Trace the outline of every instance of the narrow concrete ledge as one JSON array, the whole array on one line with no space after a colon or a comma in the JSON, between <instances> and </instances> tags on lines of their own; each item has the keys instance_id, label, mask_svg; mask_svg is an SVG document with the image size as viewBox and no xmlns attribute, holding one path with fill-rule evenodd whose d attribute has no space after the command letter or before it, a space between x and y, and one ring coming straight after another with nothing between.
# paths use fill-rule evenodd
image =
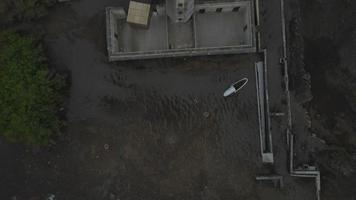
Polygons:
<instances>
[{"instance_id":1,"label":"narrow concrete ledge","mask_svg":"<svg viewBox=\"0 0 356 200\"><path fill-rule=\"evenodd\" d=\"M267 76L266 72L267 68L266 63L262 62L255 63L256 81L257 100L258 110L259 127L260 137L260 141L262 161L264 163L273 163L274 161L272 141L271 127L269 109L268 91Z\"/></svg>"},{"instance_id":2,"label":"narrow concrete ledge","mask_svg":"<svg viewBox=\"0 0 356 200\"><path fill-rule=\"evenodd\" d=\"M274 184L276 188L279 185L280 188L283 188L284 187L283 176L279 175L259 175L261 176L256 176L256 180L259 181L272 181Z\"/></svg>"}]
</instances>

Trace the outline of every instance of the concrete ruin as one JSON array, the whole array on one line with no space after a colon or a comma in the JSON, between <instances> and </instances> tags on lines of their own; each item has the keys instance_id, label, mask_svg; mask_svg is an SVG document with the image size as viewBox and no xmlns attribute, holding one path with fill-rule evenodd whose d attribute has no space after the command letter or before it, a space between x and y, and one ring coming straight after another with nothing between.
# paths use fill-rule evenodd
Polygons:
<instances>
[{"instance_id":1,"label":"concrete ruin","mask_svg":"<svg viewBox=\"0 0 356 200\"><path fill-rule=\"evenodd\" d=\"M166 6L167 14L172 22L177 23L184 23L188 21L192 16L194 12L194 0L170 0L166 2Z\"/></svg>"},{"instance_id":2,"label":"concrete ruin","mask_svg":"<svg viewBox=\"0 0 356 200\"><path fill-rule=\"evenodd\" d=\"M262 162L272 164L274 163L270 116L286 116L288 124L286 131L286 141L288 148L289 175L294 177L315 178L316 198L319 200L321 188L320 171L314 166L305 165L301 167L294 166L294 135L292 128L291 104L288 73L284 74L285 95L287 100L287 113L270 113L269 109L267 76L266 78L267 63L266 59L267 51L261 49L261 39L260 32L256 31L256 26L260 26L259 13L259 0L237 0L233 2L194 4L194 0L167 0L167 5L156 6L153 10L149 29L138 29L126 23L127 13L122 7L110 7L106 9L107 35L107 46L109 61L113 61L169 57L225 54L250 53L263 53L264 61L255 64L260 140ZM281 59L285 72L288 72L286 28L284 5L284 0L280 0L283 43L283 55ZM278 181L283 188L283 176L273 174L255 177L259 181Z\"/></svg>"},{"instance_id":3,"label":"concrete ruin","mask_svg":"<svg viewBox=\"0 0 356 200\"><path fill-rule=\"evenodd\" d=\"M148 29L141 29L132 26L126 22L127 14L123 8L119 7L108 7L106 10L107 32L107 47L109 59L111 61L168 57L206 55L223 54L246 53L256 52L254 19L253 10L253 1L242 1L219 3L207 3L194 5L194 11L189 18L190 6L182 11L182 21L188 20L184 23L177 23L176 19L180 21L176 16L172 18L167 15L170 11L171 4L180 6L180 1L173 1L166 5L158 5L153 10ZM184 5L189 6L192 1L183 1Z\"/></svg>"},{"instance_id":4,"label":"concrete ruin","mask_svg":"<svg viewBox=\"0 0 356 200\"><path fill-rule=\"evenodd\" d=\"M256 84L258 108L259 129L260 137L260 142L262 161L264 163L274 163L273 149L272 140L271 127L270 116L269 105L268 92L267 73L266 62L260 62L255 63L256 80Z\"/></svg>"}]
</instances>

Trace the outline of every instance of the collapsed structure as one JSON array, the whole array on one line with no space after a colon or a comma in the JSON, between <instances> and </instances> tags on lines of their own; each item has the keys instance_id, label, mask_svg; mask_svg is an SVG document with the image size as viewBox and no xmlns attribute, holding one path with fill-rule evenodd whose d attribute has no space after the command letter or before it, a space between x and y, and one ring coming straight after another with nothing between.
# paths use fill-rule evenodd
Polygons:
<instances>
[{"instance_id":1,"label":"collapsed structure","mask_svg":"<svg viewBox=\"0 0 356 200\"><path fill-rule=\"evenodd\" d=\"M267 71L267 50L261 50L260 33L254 29L260 25L259 18L259 0L240 0L226 2L195 4L194 0L166 0L166 5L151 5L149 0L133 0L127 13L123 7L107 7L106 12L107 34L107 46L109 61L113 61L169 57L225 54L248 53L263 53L264 61L255 63L258 114L261 152L261 156L263 164L273 164L274 160L270 118L271 114L269 109ZM287 100L287 108L288 127L286 131L288 151L289 175L296 177L315 178L317 199L320 199L320 173L316 167L307 165L295 168L294 163L294 135L292 131L292 122L290 101L288 73L284 73L284 81ZM284 12L284 0L281 0L281 14L283 42L283 59L284 71L288 72L286 32L286 26ZM283 188L283 177L279 175L256 176L256 180L278 180Z\"/></svg>"},{"instance_id":2,"label":"collapsed structure","mask_svg":"<svg viewBox=\"0 0 356 200\"><path fill-rule=\"evenodd\" d=\"M154 5L140 2L133 3L131 1L128 13L122 7L109 7L106 9L107 31L107 47L109 59L111 61L152 58L203 55L245 53L256 52L253 8L253 2L248 0L232 2L214 3L195 4L193 0L169 0L166 4ZM147 14L147 7L150 5L150 14ZM141 9L142 14L136 13ZM141 25L141 27L134 26L133 24Z\"/></svg>"},{"instance_id":3,"label":"collapsed structure","mask_svg":"<svg viewBox=\"0 0 356 200\"><path fill-rule=\"evenodd\" d=\"M222 54L245 53L256 53L259 41L258 34L255 35L255 26L258 25L258 15L255 23L254 14L254 1L248 0L241 0L230 2L195 4L193 0L167 0L165 5L151 5L150 0L132 0L129 5L128 14L122 7L110 7L106 9L108 57L110 61L167 57ZM262 163L274 163L271 130L267 83L266 60L256 63L256 85L258 108L260 140Z\"/></svg>"}]
</instances>

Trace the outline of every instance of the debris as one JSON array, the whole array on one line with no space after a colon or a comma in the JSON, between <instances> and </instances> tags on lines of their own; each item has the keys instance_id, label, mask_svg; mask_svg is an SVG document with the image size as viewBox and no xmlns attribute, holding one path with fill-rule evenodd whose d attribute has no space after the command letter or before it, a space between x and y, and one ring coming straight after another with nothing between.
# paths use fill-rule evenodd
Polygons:
<instances>
[{"instance_id":1,"label":"debris","mask_svg":"<svg viewBox=\"0 0 356 200\"><path fill-rule=\"evenodd\" d=\"M104 148L106 151L109 150L110 147L109 144L105 143L107 144L104 144Z\"/></svg>"},{"instance_id":2,"label":"debris","mask_svg":"<svg viewBox=\"0 0 356 200\"><path fill-rule=\"evenodd\" d=\"M204 112L203 115L206 119L207 118L210 116L210 113L208 112Z\"/></svg>"},{"instance_id":3,"label":"debris","mask_svg":"<svg viewBox=\"0 0 356 200\"><path fill-rule=\"evenodd\" d=\"M269 116L277 116L275 117L281 116L285 116L285 113L283 112L273 112L269 114L271 115Z\"/></svg>"},{"instance_id":4,"label":"debris","mask_svg":"<svg viewBox=\"0 0 356 200\"><path fill-rule=\"evenodd\" d=\"M199 103L199 100L197 98L194 98L194 103L197 103L195 104Z\"/></svg>"},{"instance_id":5,"label":"debris","mask_svg":"<svg viewBox=\"0 0 356 200\"><path fill-rule=\"evenodd\" d=\"M116 195L112 193L110 193L109 198L111 200L115 200Z\"/></svg>"},{"instance_id":6,"label":"debris","mask_svg":"<svg viewBox=\"0 0 356 200\"><path fill-rule=\"evenodd\" d=\"M283 188L284 186L283 176L277 175L265 175L261 176L256 176L256 180L259 181L272 181L274 185L274 187L277 187L279 185L280 188Z\"/></svg>"},{"instance_id":7,"label":"debris","mask_svg":"<svg viewBox=\"0 0 356 200\"><path fill-rule=\"evenodd\" d=\"M279 60L279 64L284 65L285 61L285 58L280 58Z\"/></svg>"},{"instance_id":8,"label":"debris","mask_svg":"<svg viewBox=\"0 0 356 200\"><path fill-rule=\"evenodd\" d=\"M49 194L49 197L48 195L47 200L55 200L55 195L53 194Z\"/></svg>"},{"instance_id":9,"label":"debris","mask_svg":"<svg viewBox=\"0 0 356 200\"><path fill-rule=\"evenodd\" d=\"M324 144L326 144L326 141L320 138L314 133L312 133L311 136L319 141Z\"/></svg>"}]
</instances>

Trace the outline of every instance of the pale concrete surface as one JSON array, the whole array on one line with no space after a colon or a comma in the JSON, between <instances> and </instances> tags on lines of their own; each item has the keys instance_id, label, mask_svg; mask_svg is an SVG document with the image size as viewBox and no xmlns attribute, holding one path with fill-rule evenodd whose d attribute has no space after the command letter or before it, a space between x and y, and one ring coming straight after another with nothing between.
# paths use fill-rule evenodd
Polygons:
<instances>
[{"instance_id":1,"label":"pale concrete surface","mask_svg":"<svg viewBox=\"0 0 356 200\"><path fill-rule=\"evenodd\" d=\"M134 27L127 23L125 19L117 19L118 25L119 50L126 52L139 52L157 50L167 49L167 25L166 21L167 19L165 16L157 15L151 17L150 25L150 29L145 29Z\"/></svg>"},{"instance_id":2,"label":"pale concrete surface","mask_svg":"<svg viewBox=\"0 0 356 200\"><path fill-rule=\"evenodd\" d=\"M251 45L251 27L248 18L250 16L246 16L246 10L242 9L238 12L228 12L216 13L210 12L202 14L196 13L195 16L196 23L197 47L213 47L230 46ZM246 26L246 30L244 30L244 26Z\"/></svg>"},{"instance_id":3,"label":"pale concrete surface","mask_svg":"<svg viewBox=\"0 0 356 200\"><path fill-rule=\"evenodd\" d=\"M193 48L195 44L194 33L195 33L193 21L191 20L186 23L173 23L169 18L168 20L168 29L169 41L170 49L192 48Z\"/></svg>"},{"instance_id":4,"label":"pale concrete surface","mask_svg":"<svg viewBox=\"0 0 356 200\"><path fill-rule=\"evenodd\" d=\"M157 12L153 12L149 28L145 30L125 24L125 20L126 16L120 15L113 15L114 12L121 9L117 7L110 7L107 11L108 20L107 34L109 57L109 61L128 59L143 59L149 57L164 57L190 55L207 55L218 54L255 52L255 45L253 37L254 31L252 24L253 14L252 16L251 5L247 0L242 2L228 3L202 4L196 7L196 12L188 22L184 23L173 23L166 14L164 7L158 6ZM205 9L206 13L199 13L199 9ZM118 41L118 48L114 48L116 40ZM234 8L241 8L237 11L233 11ZM113 34L116 30L117 34Z\"/></svg>"}]
</instances>

